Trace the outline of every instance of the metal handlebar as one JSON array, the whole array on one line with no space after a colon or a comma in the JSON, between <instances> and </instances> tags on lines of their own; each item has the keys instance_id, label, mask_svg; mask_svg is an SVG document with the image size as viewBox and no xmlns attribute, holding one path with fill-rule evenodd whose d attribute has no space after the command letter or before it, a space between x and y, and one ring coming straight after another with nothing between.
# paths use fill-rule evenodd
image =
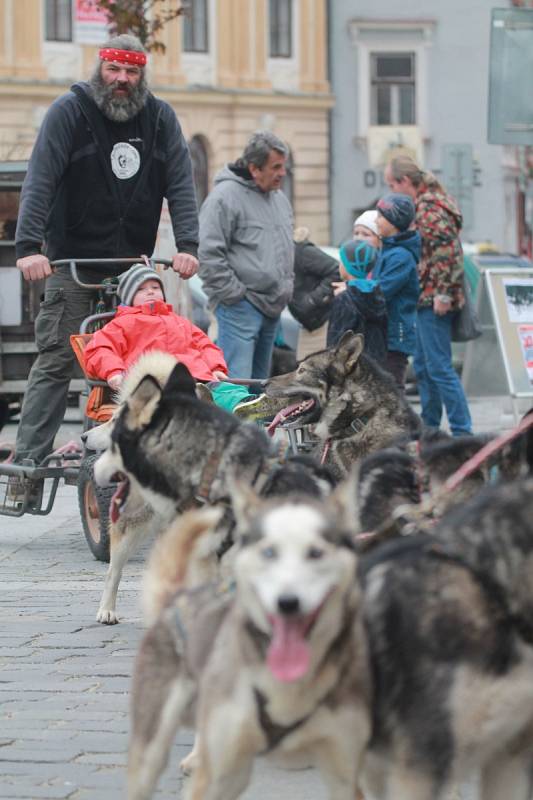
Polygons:
<instances>
[{"instance_id":1,"label":"metal handlebar","mask_svg":"<svg viewBox=\"0 0 533 800\"><path fill-rule=\"evenodd\" d=\"M50 265L54 268L67 265L69 266L71 275L75 283L82 288L93 289L99 289L104 288L104 284L98 284L86 283L80 280L77 269L79 265L103 265L107 264L120 265L131 265L143 261L143 256L135 258L95 258L73 259L61 259L50 262ZM160 264L167 268L172 266L172 260L155 257L147 259L153 267L156 264Z\"/></svg>"}]
</instances>

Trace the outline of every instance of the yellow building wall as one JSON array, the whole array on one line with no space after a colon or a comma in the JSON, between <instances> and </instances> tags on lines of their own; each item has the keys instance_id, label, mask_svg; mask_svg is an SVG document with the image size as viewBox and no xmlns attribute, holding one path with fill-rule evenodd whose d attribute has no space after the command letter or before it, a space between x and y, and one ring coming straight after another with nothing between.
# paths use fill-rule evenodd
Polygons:
<instances>
[{"instance_id":1,"label":"yellow building wall","mask_svg":"<svg viewBox=\"0 0 533 800\"><path fill-rule=\"evenodd\" d=\"M216 21L212 35L212 84L198 89L189 79L181 46L181 22L178 18L163 29L162 38L166 46L166 53L151 55L149 75L153 92L173 105L188 139L200 133L208 143L210 185L217 170L240 155L248 137L258 128L270 128L290 145L294 166L293 192L296 221L309 227L315 242L329 244L329 200L328 115L333 102L327 79L326 0L300 0L297 4L296 57L291 74L292 86L284 92L274 85L268 55L268 0L214 0ZM59 79L51 74L49 55L44 41L43 3L39 0L0 0L0 160L23 160L29 156L42 116L54 98L66 91L74 80L85 79L93 69L98 47L84 45L67 45L64 50L78 63L75 73Z\"/></svg>"}]
</instances>

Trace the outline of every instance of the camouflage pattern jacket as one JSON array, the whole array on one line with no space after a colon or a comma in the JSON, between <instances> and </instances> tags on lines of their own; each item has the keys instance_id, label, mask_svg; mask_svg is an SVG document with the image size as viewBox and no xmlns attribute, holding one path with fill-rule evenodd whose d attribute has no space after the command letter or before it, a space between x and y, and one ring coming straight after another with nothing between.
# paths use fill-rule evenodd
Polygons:
<instances>
[{"instance_id":1,"label":"camouflage pattern jacket","mask_svg":"<svg viewBox=\"0 0 533 800\"><path fill-rule=\"evenodd\" d=\"M417 307L432 307L434 295L446 295L452 299L451 310L460 308L464 303L463 286L463 253L459 235L462 225L462 215L454 201L449 195L435 190L424 189L416 198L416 226L422 238L422 253L418 268L421 291Z\"/></svg>"}]
</instances>

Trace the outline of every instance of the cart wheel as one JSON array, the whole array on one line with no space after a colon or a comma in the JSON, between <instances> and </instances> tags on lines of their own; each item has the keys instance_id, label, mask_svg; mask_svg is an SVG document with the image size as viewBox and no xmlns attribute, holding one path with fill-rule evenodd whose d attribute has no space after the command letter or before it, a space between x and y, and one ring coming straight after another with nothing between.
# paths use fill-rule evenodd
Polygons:
<instances>
[{"instance_id":1,"label":"cart wheel","mask_svg":"<svg viewBox=\"0 0 533 800\"><path fill-rule=\"evenodd\" d=\"M110 502L114 492L114 487L103 488L97 485L94 480L94 464L99 454L92 454L84 459L80 467L78 482L78 502L85 536L90 550L97 560L109 563L110 557L109 524L109 510Z\"/></svg>"}]
</instances>

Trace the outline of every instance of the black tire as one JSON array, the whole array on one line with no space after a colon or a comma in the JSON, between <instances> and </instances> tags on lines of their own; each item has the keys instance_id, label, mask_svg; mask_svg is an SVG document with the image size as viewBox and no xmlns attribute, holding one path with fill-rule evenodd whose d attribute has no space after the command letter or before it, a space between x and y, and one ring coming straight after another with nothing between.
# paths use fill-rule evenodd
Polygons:
<instances>
[{"instance_id":1,"label":"black tire","mask_svg":"<svg viewBox=\"0 0 533 800\"><path fill-rule=\"evenodd\" d=\"M110 559L109 516L109 510L111 499L115 490L114 486L103 488L97 485L94 480L94 464L99 454L91 454L83 459L80 467L78 479L78 499L81 518L85 537L90 550L97 560L108 563Z\"/></svg>"}]
</instances>

